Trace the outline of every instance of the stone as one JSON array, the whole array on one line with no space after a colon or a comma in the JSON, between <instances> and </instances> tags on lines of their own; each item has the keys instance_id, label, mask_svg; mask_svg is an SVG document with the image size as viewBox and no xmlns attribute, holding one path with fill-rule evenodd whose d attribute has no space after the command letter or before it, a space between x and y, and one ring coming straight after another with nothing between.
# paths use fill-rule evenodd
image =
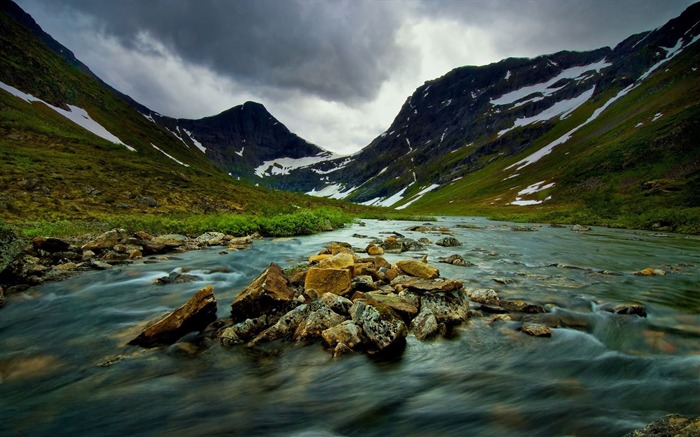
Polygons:
<instances>
[{"instance_id":1,"label":"stone","mask_svg":"<svg viewBox=\"0 0 700 437\"><path fill-rule=\"evenodd\" d=\"M647 317L647 313L645 307L639 304L622 304L614 307L612 309L604 308L607 311L612 312L616 314L631 315L636 315L640 317Z\"/></svg>"},{"instance_id":2,"label":"stone","mask_svg":"<svg viewBox=\"0 0 700 437\"><path fill-rule=\"evenodd\" d=\"M95 258L96 255L94 251L90 250L84 250L82 254L82 260L85 261Z\"/></svg>"},{"instance_id":3,"label":"stone","mask_svg":"<svg viewBox=\"0 0 700 437\"><path fill-rule=\"evenodd\" d=\"M576 224L571 227L571 229L572 231L577 232L586 232L591 230L592 229L588 226L577 224Z\"/></svg>"},{"instance_id":4,"label":"stone","mask_svg":"<svg viewBox=\"0 0 700 437\"><path fill-rule=\"evenodd\" d=\"M336 313L323 304L319 309L309 314L299 325L295 331L293 338L298 341L322 337L321 336L322 332L341 323L346 320L344 317Z\"/></svg>"},{"instance_id":5,"label":"stone","mask_svg":"<svg viewBox=\"0 0 700 437\"><path fill-rule=\"evenodd\" d=\"M291 303L294 298L294 291L289 287L289 283L281 268L276 263L271 263L255 280L236 296L231 305L231 311L233 322L240 322L249 318L254 318L279 311L287 312Z\"/></svg>"},{"instance_id":6,"label":"stone","mask_svg":"<svg viewBox=\"0 0 700 437\"><path fill-rule=\"evenodd\" d=\"M325 293L320 297L320 301L335 312L342 315L349 315L349 310L352 306L353 302L348 298L331 293Z\"/></svg>"},{"instance_id":7,"label":"stone","mask_svg":"<svg viewBox=\"0 0 700 437\"><path fill-rule=\"evenodd\" d=\"M269 319L267 315L263 315L259 317L242 321L224 329L220 334L220 338L222 345L227 346L246 342L253 338L269 326Z\"/></svg>"},{"instance_id":8,"label":"stone","mask_svg":"<svg viewBox=\"0 0 700 437\"><path fill-rule=\"evenodd\" d=\"M36 250L42 250L50 253L63 252L68 251L70 247L70 243L64 240L58 238L50 237L35 237L32 241L33 248Z\"/></svg>"},{"instance_id":9,"label":"stone","mask_svg":"<svg viewBox=\"0 0 700 437\"><path fill-rule=\"evenodd\" d=\"M207 232L194 239L197 244L209 246L222 245L225 243L225 234L220 232Z\"/></svg>"},{"instance_id":10,"label":"stone","mask_svg":"<svg viewBox=\"0 0 700 437\"><path fill-rule=\"evenodd\" d=\"M666 271L660 269L646 268L639 271L634 272L633 274L639 276L655 276L659 275L661 276L666 275Z\"/></svg>"},{"instance_id":11,"label":"stone","mask_svg":"<svg viewBox=\"0 0 700 437\"><path fill-rule=\"evenodd\" d=\"M365 251L368 255L373 256L379 256L384 254L384 249L381 247L374 244L371 244L366 247Z\"/></svg>"},{"instance_id":12,"label":"stone","mask_svg":"<svg viewBox=\"0 0 700 437\"><path fill-rule=\"evenodd\" d=\"M96 238L90 241L81 247L82 251L91 250L93 251L98 250L102 250L111 248L120 243L125 242L128 238L127 232L123 229L113 229L102 234Z\"/></svg>"},{"instance_id":13,"label":"stone","mask_svg":"<svg viewBox=\"0 0 700 437\"><path fill-rule=\"evenodd\" d=\"M348 294L351 290L352 282L352 275L350 271L346 269L324 269L312 267L307 271L304 288L308 290L313 288L320 295L329 292L340 295Z\"/></svg>"},{"instance_id":14,"label":"stone","mask_svg":"<svg viewBox=\"0 0 700 437\"><path fill-rule=\"evenodd\" d=\"M467 289L467 295L471 301L482 304L492 306L500 306L500 299L496 291L492 289Z\"/></svg>"},{"instance_id":15,"label":"stone","mask_svg":"<svg viewBox=\"0 0 700 437\"><path fill-rule=\"evenodd\" d=\"M355 276L352 280L352 291L371 291L376 289L372 276L366 275L361 275L359 276Z\"/></svg>"},{"instance_id":16,"label":"stone","mask_svg":"<svg viewBox=\"0 0 700 437\"><path fill-rule=\"evenodd\" d=\"M362 329L352 320L347 320L323 331L321 335L323 342L327 347L336 348L339 344L343 344L352 350L357 350L363 347L364 341L364 337Z\"/></svg>"},{"instance_id":17,"label":"stone","mask_svg":"<svg viewBox=\"0 0 700 437\"><path fill-rule=\"evenodd\" d=\"M107 270L112 268L113 267L109 264L105 262L98 260L94 259L90 259L87 263L88 266L94 269L99 270Z\"/></svg>"},{"instance_id":18,"label":"stone","mask_svg":"<svg viewBox=\"0 0 700 437\"><path fill-rule=\"evenodd\" d=\"M462 245L460 241L453 237L446 237L439 239L435 244L440 246L447 247L453 247L460 246Z\"/></svg>"},{"instance_id":19,"label":"stone","mask_svg":"<svg viewBox=\"0 0 700 437\"><path fill-rule=\"evenodd\" d=\"M301 304L285 314L271 326L264 330L251 341L249 345L254 345L263 341L268 342L283 338L291 338L294 333L302 322L307 318L309 314L320 309L324 304L320 301L316 301L309 304Z\"/></svg>"},{"instance_id":20,"label":"stone","mask_svg":"<svg viewBox=\"0 0 700 437\"><path fill-rule=\"evenodd\" d=\"M336 346L333 351L333 357L336 358L349 353L351 353L354 351L346 344L341 342L336 345Z\"/></svg>"},{"instance_id":21,"label":"stone","mask_svg":"<svg viewBox=\"0 0 700 437\"><path fill-rule=\"evenodd\" d=\"M340 252L330 257L323 259L318 262L318 267L325 269L345 269L350 268L354 265L355 261L353 255L349 253L344 252Z\"/></svg>"},{"instance_id":22,"label":"stone","mask_svg":"<svg viewBox=\"0 0 700 437\"><path fill-rule=\"evenodd\" d=\"M458 325L465 321L469 318L469 314L468 307L462 299L460 294L446 293L440 293L438 294L428 294L421 297L421 311L425 309L430 311L435 315L437 322L449 325Z\"/></svg>"},{"instance_id":23,"label":"stone","mask_svg":"<svg viewBox=\"0 0 700 437\"><path fill-rule=\"evenodd\" d=\"M439 258L439 262L453 265L457 266L470 267L476 265L466 260L459 254L454 254L447 257L443 257Z\"/></svg>"},{"instance_id":24,"label":"stone","mask_svg":"<svg viewBox=\"0 0 700 437\"><path fill-rule=\"evenodd\" d=\"M510 312L517 312L533 314L539 313L543 313L547 312L546 308L540 305L536 304L530 303L520 300L503 299L501 302L501 307L502 307Z\"/></svg>"},{"instance_id":25,"label":"stone","mask_svg":"<svg viewBox=\"0 0 700 437\"><path fill-rule=\"evenodd\" d=\"M440 332L440 326L434 314L427 308L422 308L420 312L412 321L411 325L411 329L415 336L420 340L425 340L437 336Z\"/></svg>"},{"instance_id":26,"label":"stone","mask_svg":"<svg viewBox=\"0 0 700 437\"><path fill-rule=\"evenodd\" d=\"M149 348L173 343L186 334L197 331L202 331L208 325L216 320L217 304L214 294L214 288L210 285L201 289L183 305L165 317L147 327L135 338L128 343L132 345L138 345Z\"/></svg>"},{"instance_id":27,"label":"stone","mask_svg":"<svg viewBox=\"0 0 700 437\"><path fill-rule=\"evenodd\" d=\"M420 243L419 242L409 238L406 238L400 241L401 245L401 252L414 251L420 251L425 249L425 247Z\"/></svg>"},{"instance_id":28,"label":"stone","mask_svg":"<svg viewBox=\"0 0 700 437\"><path fill-rule=\"evenodd\" d=\"M128 259L133 260L142 259L143 257L143 253L140 251L142 250L134 249L129 253L129 257Z\"/></svg>"},{"instance_id":29,"label":"stone","mask_svg":"<svg viewBox=\"0 0 700 437\"><path fill-rule=\"evenodd\" d=\"M376 302L371 303L367 300L361 299L355 302L351 308L350 312L353 322L361 328L367 340L368 353L385 353L390 354L396 352L402 351L405 346L405 341L408 331L404 322L391 310L387 307Z\"/></svg>"},{"instance_id":30,"label":"stone","mask_svg":"<svg viewBox=\"0 0 700 437\"><path fill-rule=\"evenodd\" d=\"M401 315L405 315L404 320L409 320L416 316L418 312L418 306L412 302L412 301L397 294L386 294L375 292L370 292L366 294L378 302L385 305Z\"/></svg>"},{"instance_id":31,"label":"stone","mask_svg":"<svg viewBox=\"0 0 700 437\"><path fill-rule=\"evenodd\" d=\"M458 290L463 287L463 283L461 281L450 279L440 278L429 280L431 279L416 278L404 275L400 275L390 282L399 292L399 288L404 289L410 289L430 293L450 292Z\"/></svg>"},{"instance_id":32,"label":"stone","mask_svg":"<svg viewBox=\"0 0 700 437\"><path fill-rule=\"evenodd\" d=\"M427 279L434 279L439 277L439 270L431 265L421 262L413 260L401 260L396 262L396 266L402 271L408 275L415 277Z\"/></svg>"},{"instance_id":33,"label":"stone","mask_svg":"<svg viewBox=\"0 0 700 437\"><path fill-rule=\"evenodd\" d=\"M676 414L671 414L650 423L643 428L629 432L623 437L668 437L672 436L677 437L697 437L700 433L700 416L692 418Z\"/></svg>"},{"instance_id":34,"label":"stone","mask_svg":"<svg viewBox=\"0 0 700 437\"><path fill-rule=\"evenodd\" d=\"M551 337L552 334L550 328L543 324L531 323L523 323L520 329L523 332L531 336L540 337Z\"/></svg>"},{"instance_id":35,"label":"stone","mask_svg":"<svg viewBox=\"0 0 700 437\"><path fill-rule=\"evenodd\" d=\"M176 248L184 245L188 242L188 238L186 236L178 234L166 234L155 237L151 240L153 244L162 245L171 248Z\"/></svg>"},{"instance_id":36,"label":"stone","mask_svg":"<svg viewBox=\"0 0 700 437\"><path fill-rule=\"evenodd\" d=\"M74 270L77 268L77 264L73 262L67 262L62 264L58 264L52 267L53 270L65 272Z\"/></svg>"},{"instance_id":37,"label":"stone","mask_svg":"<svg viewBox=\"0 0 700 437\"><path fill-rule=\"evenodd\" d=\"M318 255L312 255L308 260L308 264L317 264L321 261L332 257L334 255L328 254L320 254Z\"/></svg>"}]
</instances>

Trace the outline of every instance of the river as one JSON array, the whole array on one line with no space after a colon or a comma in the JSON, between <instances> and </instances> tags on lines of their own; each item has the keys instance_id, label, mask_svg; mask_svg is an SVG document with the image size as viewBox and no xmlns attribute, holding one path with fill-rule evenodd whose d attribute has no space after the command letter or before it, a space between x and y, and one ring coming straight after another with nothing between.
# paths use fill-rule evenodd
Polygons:
<instances>
[{"instance_id":1,"label":"river","mask_svg":"<svg viewBox=\"0 0 700 437\"><path fill-rule=\"evenodd\" d=\"M442 218L434 224L451 228L463 246L446 248L431 244L426 250L385 256L390 262L426 255L444 277L462 280L467 287L493 288L501 295L547 305L568 327L554 328L551 338L534 338L517 331L512 323L491 323L489 318L475 318L457 330L457 337L421 342L410 334L402 357L382 362L360 353L334 358L319 343L301 344L279 341L256 348L216 346L194 355L183 344L148 350L125 345L150 320L182 304L203 285L214 285L220 318L227 316L232 298L272 261L286 267L303 262L331 241L346 241L361 249L373 238L395 230L409 237L436 240L441 236L404 230L420 223L370 220L334 232L305 237L257 240L251 249L222 253L222 248L188 252L154 263L145 260L111 270L89 272L61 282L45 284L12 297L0 313L0 435L134 435L459 436L618 436L669 413L700 415L700 241L699 237L597 228L585 233L542 225L529 232L512 230L510 224L478 218ZM648 318L608 313L603 307L621 303L644 304ZM185 271L202 278L194 283L154 285L154 280L175 271ZM438 264L436 259L456 253L475 264L472 268ZM632 275L646 267L665 270L668 274L650 277Z\"/></svg>"}]
</instances>

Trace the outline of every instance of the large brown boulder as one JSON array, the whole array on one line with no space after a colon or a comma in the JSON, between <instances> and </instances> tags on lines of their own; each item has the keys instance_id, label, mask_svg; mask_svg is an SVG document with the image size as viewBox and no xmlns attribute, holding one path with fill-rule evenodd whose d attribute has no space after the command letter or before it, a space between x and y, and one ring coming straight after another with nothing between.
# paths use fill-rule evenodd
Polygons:
<instances>
[{"instance_id":1,"label":"large brown boulder","mask_svg":"<svg viewBox=\"0 0 700 437\"><path fill-rule=\"evenodd\" d=\"M434 279L439 277L439 270L429 264L413 260L401 260L396 263L397 267L402 271L408 275L415 277L427 279Z\"/></svg>"},{"instance_id":2,"label":"large brown boulder","mask_svg":"<svg viewBox=\"0 0 700 437\"><path fill-rule=\"evenodd\" d=\"M306 273L305 284L305 290L315 290L319 296L328 292L339 295L343 295L351 291L352 283L352 275L349 269L324 269L312 267Z\"/></svg>"},{"instance_id":3,"label":"large brown boulder","mask_svg":"<svg viewBox=\"0 0 700 437\"><path fill-rule=\"evenodd\" d=\"M231 313L233 322L241 322L249 318L256 318L264 314L268 314L280 311L286 312L290 309L290 304L294 297L294 290L289 286L289 282L281 268L276 263L271 263L257 278L235 297L231 305Z\"/></svg>"},{"instance_id":4,"label":"large brown boulder","mask_svg":"<svg viewBox=\"0 0 700 437\"><path fill-rule=\"evenodd\" d=\"M354 258L352 254L348 253L341 252L321 260L317 263L319 268L330 269L342 269L351 268L354 264Z\"/></svg>"},{"instance_id":5,"label":"large brown boulder","mask_svg":"<svg viewBox=\"0 0 700 437\"><path fill-rule=\"evenodd\" d=\"M135 338L128 343L132 345L139 345L145 347L153 347L172 344L187 333L198 331L202 331L211 323L216 320L217 303L213 293L214 288L210 285L201 289L183 305L162 319L152 324L145 329Z\"/></svg>"}]
</instances>

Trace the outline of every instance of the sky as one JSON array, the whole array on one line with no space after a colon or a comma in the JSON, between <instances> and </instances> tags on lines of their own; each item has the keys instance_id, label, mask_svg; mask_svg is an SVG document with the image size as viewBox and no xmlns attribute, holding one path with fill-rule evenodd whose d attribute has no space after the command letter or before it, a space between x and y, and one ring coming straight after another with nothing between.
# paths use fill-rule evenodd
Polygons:
<instances>
[{"instance_id":1,"label":"sky","mask_svg":"<svg viewBox=\"0 0 700 437\"><path fill-rule=\"evenodd\" d=\"M489 64L510 57L534 57L563 50L588 50L615 45L631 35L659 27L697 0L15 0L44 30L69 49L101 79L152 110L171 117L195 119L213 115L250 100L262 103L281 123L306 140L338 154L350 154L360 150L388 128L407 98L423 83L439 77L459 66Z\"/></svg>"}]
</instances>

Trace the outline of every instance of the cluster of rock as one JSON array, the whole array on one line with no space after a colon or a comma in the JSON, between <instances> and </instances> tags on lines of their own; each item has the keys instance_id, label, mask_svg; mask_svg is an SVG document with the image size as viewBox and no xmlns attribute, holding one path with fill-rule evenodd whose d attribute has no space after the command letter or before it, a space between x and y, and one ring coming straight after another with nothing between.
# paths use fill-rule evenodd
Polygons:
<instances>
[{"instance_id":1,"label":"cluster of rock","mask_svg":"<svg viewBox=\"0 0 700 437\"><path fill-rule=\"evenodd\" d=\"M392 264L380 255L368 255L381 247L369 244L359 255L347 243L333 243L317 255L311 256L307 264L286 270L272 263L232 301L230 317L213 321L216 308L211 286L201 290L183 306L165 318L151 325L130 343L149 347L172 343L185 333L183 325L191 330L203 332L202 338L215 339L225 346L240 344L252 346L281 339L296 341L320 341L336 356L355 351L363 351L372 354L393 355L402 352L409 332L421 340L440 336L447 337L453 335L453 328L463 324L473 317L491 317L493 321L512 323L513 327L529 335L543 337L551 336L550 328L559 326L559 320L549 316L547 307L519 300L500 298L495 289L466 289L460 281L440 277L440 270L424 261L402 260ZM189 318L195 319L196 323L187 322Z\"/></svg>"},{"instance_id":2,"label":"cluster of rock","mask_svg":"<svg viewBox=\"0 0 700 437\"><path fill-rule=\"evenodd\" d=\"M682 437L692 437L700 435L700 416L693 417L689 417L676 414L670 414L649 424L645 427L628 433L623 437L665 437L669 436Z\"/></svg>"},{"instance_id":3,"label":"cluster of rock","mask_svg":"<svg viewBox=\"0 0 700 437\"><path fill-rule=\"evenodd\" d=\"M21 291L44 282L64 279L72 275L83 271L108 269L119 264L127 264L140 258L174 252L180 252L212 246L221 245L226 246L228 250L247 248L258 235L243 237L235 237L218 232L208 232L194 238L178 234L170 234L153 236L143 231L131 234L123 229L113 229L93 238L73 239L65 239L50 237L36 237L31 242L31 246L20 252L6 267L0 274L0 296Z\"/></svg>"}]
</instances>

